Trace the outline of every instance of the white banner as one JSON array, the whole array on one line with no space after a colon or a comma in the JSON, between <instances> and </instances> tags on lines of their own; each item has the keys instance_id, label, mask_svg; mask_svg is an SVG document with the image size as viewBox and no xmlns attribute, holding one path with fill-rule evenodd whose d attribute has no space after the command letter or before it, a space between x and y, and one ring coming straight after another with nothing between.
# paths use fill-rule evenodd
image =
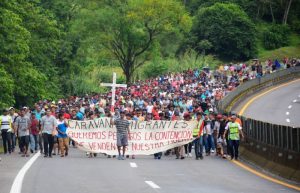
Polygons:
<instances>
[{"instance_id":1,"label":"white banner","mask_svg":"<svg viewBox=\"0 0 300 193\"><path fill-rule=\"evenodd\" d=\"M156 153L165 151L169 149L189 143L193 140L193 130L197 125L197 121L159 121L154 120L150 121L145 121L141 122L137 121L130 121L130 125L129 127L130 133L128 142L128 146L126 151L126 155L150 155ZM110 118L99 118L99 119L84 121L79 121L69 120L69 127L67 133L69 137L78 143L78 147L84 151L96 153L105 153L109 155L118 155L116 143L117 139L116 128L110 124Z\"/></svg>"}]
</instances>

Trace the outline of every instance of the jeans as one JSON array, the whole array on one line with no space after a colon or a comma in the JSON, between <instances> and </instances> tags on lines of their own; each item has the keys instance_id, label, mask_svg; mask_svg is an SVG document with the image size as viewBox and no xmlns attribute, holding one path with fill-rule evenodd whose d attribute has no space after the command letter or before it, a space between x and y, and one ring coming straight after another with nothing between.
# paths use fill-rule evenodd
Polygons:
<instances>
[{"instance_id":1,"label":"jeans","mask_svg":"<svg viewBox=\"0 0 300 193\"><path fill-rule=\"evenodd\" d=\"M203 136L199 136L201 137L197 138L193 141L195 149L195 154L196 158L202 157L203 149Z\"/></svg>"},{"instance_id":2,"label":"jeans","mask_svg":"<svg viewBox=\"0 0 300 193\"><path fill-rule=\"evenodd\" d=\"M204 137L205 143L205 145L206 153L210 153L210 150L215 150L215 147L213 135L209 135L211 134L207 135Z\"/></svg>"},{"instance_id":3,"label":"jeans","mask_svg":"<svg viewBox=\"0 0 300 193\"><path fill-rule=\"evenodd\" d=\"M12 147L12 152L14 152L16 145L16 137L15 133L9 133L11 134L11 138L12 142L11 141L12 146L11 149Z\"/></svg>"},{"instance_id":4,"label":"jeans","mask_svg":"<svg viewBox=\"0 0 300 193\"><path fill-rule=\"evenodd\" d=\"M192 149L192 147L193 143L192 142L185 145L184 146L185 150L185 154L191 153Z\"/></svg>"},{"instance_id":5,"label":"jeans","mask_svg":"<svg viewBox=\"0 0 300 193\"><path fill-rule=\"evenodd\" d=\"M6 154L7 152L11 153L12 150L11 145L11 132L8 132L8 129L2 129L1 132L2 139L3 141L4 153Z\"/></svg>"},{"instance_id":6,"label":"jeans","mask_svg":"<svg viewBox=\"0 0 300 193\"><path fill-rule=\"evenodd\" d=\"M52 152L54 143L54 136L53 138L52 134L43 133L44 147L44 152L45 156L52 156Z\"/></svg>"},{"instance_id":7,"label":"jeans","mask_svg":"<svg viewBox=\"0 0 300 193\"><path fill-rule=\"evenodd\" d=\"M38 135L36 135L30 134L30 148L33 152L34 150L37 151L39 147L38 139Z\"/></svg>"},{"instance_id":8,"label":"jeans","mask_svg":"<svg viewBox=\"0 0 300 193\"><path fill-rule=\"evenodd\" d=\"M238 158L239 150L238 152L239 146L239 140L229 140L229 144L231 157L233 160L233 158L237 159Z\"/></svg>"},{"instance_id":9,"label":"jeans","mask_svg":"<svg viewBox=\"0 0 300 193\"><path fill-rule=\"evenodd\" d=\"M38 141L39 147L41 151L41 153L45 153L43 151L43 138L42 134L39 134L38 137Z\"/></svg>"}]
</instances>

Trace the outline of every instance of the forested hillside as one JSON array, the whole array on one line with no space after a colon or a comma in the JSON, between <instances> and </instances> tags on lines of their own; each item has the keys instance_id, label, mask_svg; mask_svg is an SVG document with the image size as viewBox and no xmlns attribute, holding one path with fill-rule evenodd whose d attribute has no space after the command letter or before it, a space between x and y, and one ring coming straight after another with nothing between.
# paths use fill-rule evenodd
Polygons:
<instances>
[{"instance_id":1,"label":"forested hillside","mask_svg":"<svg viewBox=\"0 0 300 193\"><path fill-rule=\"evenodd\" d=\"M130 82L138 79L150 77L163 73L197 67L208 66L214 67L221 63L247 61L257 57L263 59L287 56L292 57L300 57L300 0L294 0L167 0L1 0L0 8L0 107L29 105L40 99L55 99L62 96L95 92L101 92L100 82L111 81L111 72L115 70L118 74L118 82Z\"/></svg>"}]
</instances>

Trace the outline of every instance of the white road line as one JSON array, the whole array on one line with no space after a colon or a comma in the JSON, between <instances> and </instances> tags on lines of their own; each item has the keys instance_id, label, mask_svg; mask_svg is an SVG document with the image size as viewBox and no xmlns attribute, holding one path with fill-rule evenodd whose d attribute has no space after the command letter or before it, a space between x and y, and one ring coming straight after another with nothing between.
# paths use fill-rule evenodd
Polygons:
<instances>
[{"instance_id":1,"label":"white road line","mask_svg":"<svg viewBox=\"0 0 300 193\"><path fill-rule=\"evenodd\" d=\"M286 112L286 115L289 115L289 112Z\"/></svg>"},{"instance_id":2,"label":"white road line","mask_svg":"<svg viewBox=\"0 0 300 193\"><path fill-rule=\"evenodd\" d=\"M31 166L40 155L40 152L39 152L35 154L32 158L27 161L27 162L22 168L19 172L14 180L13 184L11 188L10 193L21 193L22 185L24 177L26 173Z\"/></svg>"},{"instance_id":3,"label":"white road line","mask_svg":"<svg viewBox=\"0 0 300 193\"><path fill-rule=\"evenodd\" d=\"M296 103L297 102L296 98L294 101L293 99L293 103Z\"/></svg>"},{"instance_id":4,"label":"white road line","mask_svg":"<svg viewBox=\"0 0 300 193\"><path fill-rule=\"evenodd\" d=\"M138 167L137 166L137 164L132 162L130 162L130 166L134 168Z\"/></svg>"},{"instance_id":5,"label":"white road line","mask_svg":"<svg viewBox=\"0 0 300 193\"><path fill-rule=\"evenodd\" d=\"M287 121L289 124L290 120L291 119L286 119L286 123Z\"/></svg>"},{"instance_id":6,"label":"white road line","mask_svg":"<svg viewBox=\"0 0 300 193\"><path fill-rule=\"evenodd\" d=\"M151 181L145 181L145 183L146 183L151 187L155 189L160 189L160 187L158 185Z\"/></svg>"},{"instance_id":7,"label":"white road line","mask_svg":"<svg viewBox=\"0 0 300 193\"><path fill-rule=\"evenodd\" d=\"M288 108L291 109L292 107L292 105L289 105Z\"/></svg>"}]
</instances>

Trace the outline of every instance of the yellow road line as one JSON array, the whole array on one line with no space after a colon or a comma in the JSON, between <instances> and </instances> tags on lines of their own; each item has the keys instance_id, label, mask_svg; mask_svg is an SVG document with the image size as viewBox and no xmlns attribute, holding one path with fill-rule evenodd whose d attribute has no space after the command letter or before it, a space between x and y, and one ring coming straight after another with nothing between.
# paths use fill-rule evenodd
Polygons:
<instances>
[{"instance_id":1,"label":"yellow road line","mask_svg":"<svg viewBox=\"0 0 300 193\"><path fill-rule=\"evenodd\" d=\"M233 163L254 174L265 179L278 184L285 186L289 188L296 189L294 190L300 191L300 187L295 185L290 184L280 180L274 178L266 175L251 168L240 162L236 161L233 160ZM284 86L300 81L300 79L299 79L292 81L272 88L254 97L245 104L239 112L238 114L242 116L247 108L256 100L266 94Z\"/></svg>"},{"instance_id":2,"label":"yellow road line","mask_svg":"<svg viewBox=\"0 0 300 193\"><path fill-rule=\"evenodd\" d=\"M280 180L278 180L274 178L268 176L262 173L258 172L251 168L245 165L240 162L232 160L233 163L252 173L258 176L275 183L285 186L289 188L296 189L294 190L300 191L300 187L295 185L289 184Z\"/></svg>"},{"instance_id":3,"label":"yellow road line","mask_svg":"<svg viewBox=\"0 0 300 193\"><path fill-rule=\"evenodd\" d=\"M255 96L248 101L247 102L242 108L239 112L238 114L242 116L246 110L254 101L270 92L271 92L277 89L293 83L299 81L300 81L300 79L299 79L283 84L280 85L272 88L262 93Z\"/></svg>"}]
</instances>

